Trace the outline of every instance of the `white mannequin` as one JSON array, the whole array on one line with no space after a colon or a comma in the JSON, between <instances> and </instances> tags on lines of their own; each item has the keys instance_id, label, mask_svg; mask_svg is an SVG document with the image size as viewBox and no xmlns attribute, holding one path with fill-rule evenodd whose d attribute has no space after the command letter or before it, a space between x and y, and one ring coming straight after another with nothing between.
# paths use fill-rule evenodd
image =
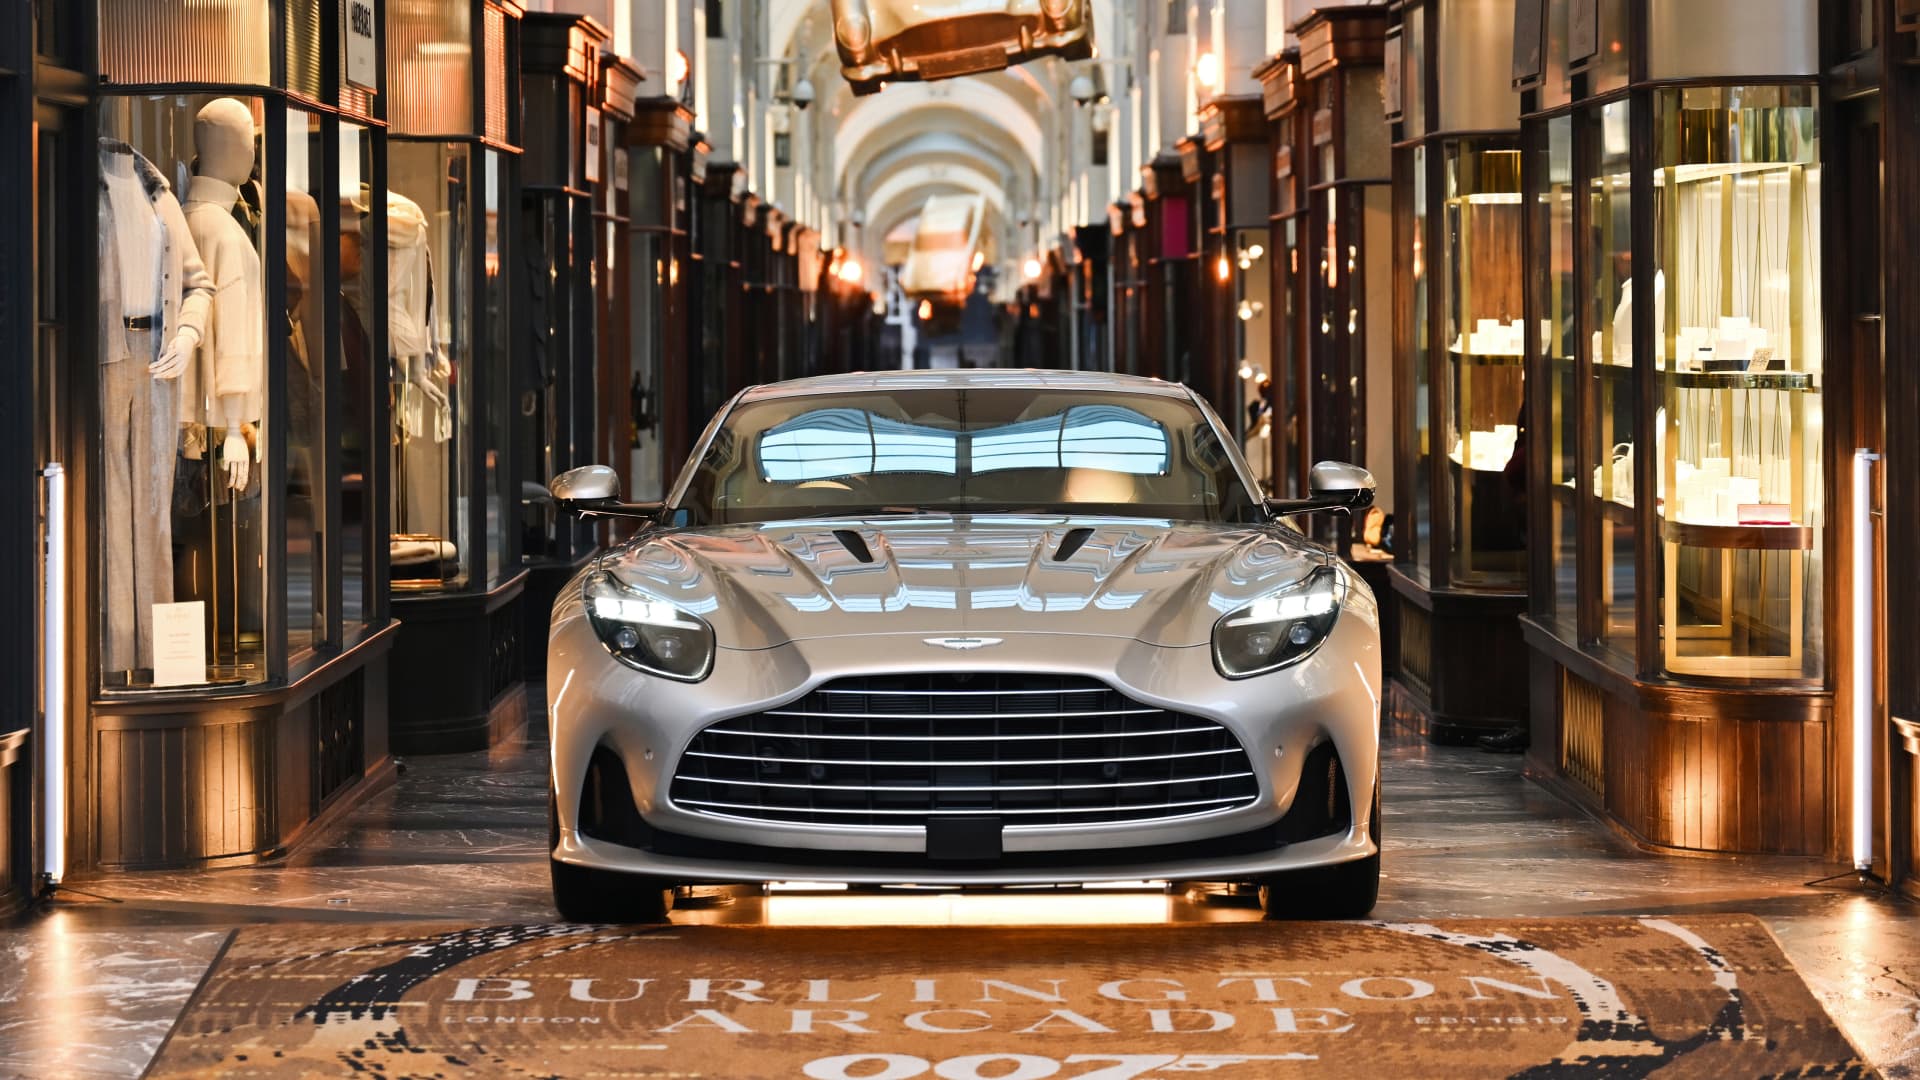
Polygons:
<instances>
[{"instance_id":1,"label":"white mannequin","mask_svg":"<svg viewBox=\"0 0 1920 1080\"><path fill-rule=\"evenodd\" d=\"M195 119L196 173L188 189L185 211L186 221L216 286L207 340L201 342L197 378L189 381L183 422L200 422L225 429L222 457L229 489L243 490L249 481L251 452L243 432L245 424L262 416L265 373L263 273L258 251L231 211L254 165L254 124L250 108L233 98L218 98L202 108Z\"/></svg>"},{"instance_id":2,"label":"white mannequin","mask_svg":"<svg viewBox=\"0 0 1920 1080\"><path fill-rule=\"evenodd\" d=\"M100 348L101 471L107 512L99 527L107 625L103 636L102 671L126 673L152 668L151 613L154 605L173 602L171 512L180 394L174 381L189 370L208 323L213 287L179 205L159 170L124 142L105 137L100 143L98 344Z\"/></svg>"}]
</instances>

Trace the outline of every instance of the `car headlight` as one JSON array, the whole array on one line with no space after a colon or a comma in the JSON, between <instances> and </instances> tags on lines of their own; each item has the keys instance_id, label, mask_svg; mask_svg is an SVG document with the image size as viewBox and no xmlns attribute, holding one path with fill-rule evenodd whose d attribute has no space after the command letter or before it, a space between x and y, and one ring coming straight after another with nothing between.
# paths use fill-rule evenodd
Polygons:
<instances>
[{"instance_id":1,"label":"car headlight","mask_svg":"<svg viewBox=\"0 0 1920 1080\"><path fill-rule=\"evenodd\" d=\"M584 600L588 619L599 639L614 657L639 670L677 680L696 682L705 678L711 670L715 646L714 630L703 620L675 606L638 593L605 571L595 571L585 579Z\"/></svg>"},{"instance_id":2,"label":"car headlight","mask_svg":"<svg viewBox=\"0 0 1920 1080\"><path fill-rule=\"evenodd\" d=\"M1214 628L1213 643L1216 665L1223 676L1236 679L1267 673L1300 661L1313 652L1331 633L1346 595L1346 587L1339 573L1331 566L1321 566L1301 582L1283 592L1259 600L1222 617Z\"/></svg>"}]
</instances>

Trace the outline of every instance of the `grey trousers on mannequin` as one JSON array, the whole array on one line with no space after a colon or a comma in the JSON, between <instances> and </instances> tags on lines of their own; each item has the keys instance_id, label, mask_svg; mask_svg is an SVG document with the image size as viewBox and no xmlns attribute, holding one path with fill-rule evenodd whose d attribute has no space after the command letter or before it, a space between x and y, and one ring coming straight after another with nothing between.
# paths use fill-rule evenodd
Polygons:
<instances>
[{"instance_id":1,"label":"grey trousers on mannequin","mask_svg":"<svg viewBox=\"0 0 1920 1080\"><path fill-rule=\"evenodd\" d=\"M106 639L104 643L103 672L110 673L152 668L152 604L173 602L171 503L175 474L178 404L178 383L154 379L147 364L158 353L153 331L126 329L123 356L100 367L104 480L101 546L105 554Z\"/></svg>"}]
</instances>

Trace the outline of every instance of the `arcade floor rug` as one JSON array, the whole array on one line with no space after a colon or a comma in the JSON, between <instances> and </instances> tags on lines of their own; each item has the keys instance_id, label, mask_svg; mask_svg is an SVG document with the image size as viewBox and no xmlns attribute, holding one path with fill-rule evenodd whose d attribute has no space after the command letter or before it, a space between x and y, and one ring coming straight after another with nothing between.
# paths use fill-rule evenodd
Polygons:
<instances>
[{"instance_id":1,"label":"arcade floor rug","mask_svg":"<svg viewBox=\"0 0 1920 1080\"><path fill-rule=\"evenodd\" d=\"M149 1077L229 1076L805 1078L816 1080L1122 1080L1207 1075L1223 1079L1281 1077L1871 1077L1760 922L1748 916L1321 924L1287 923L1091 928L858 928L350 925L282 925L242 928L231 937L150 1066Z\"/></svg>"}]
</instances>

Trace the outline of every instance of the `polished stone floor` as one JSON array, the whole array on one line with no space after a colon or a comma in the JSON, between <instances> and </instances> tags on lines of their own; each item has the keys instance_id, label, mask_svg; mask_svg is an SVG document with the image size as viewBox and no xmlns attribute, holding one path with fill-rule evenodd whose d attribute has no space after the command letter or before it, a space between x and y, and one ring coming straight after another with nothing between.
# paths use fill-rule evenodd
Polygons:
<instances>
[{"instance_id":1,"label":"polished stone floor","mask_svg":"<svg viewBox=\"0 0 1920 1080\"><path fill-rule=\"evenodd\" d=\"M545 741L538 729L491 753L412 760L399 780L282 866L195 873L127 875L88 880L43 910L0 931L0 1077L131 1077L142 1070L231 928L251 922L432 919L488 923L550 920L545 863ZM1920 907L1854 890L1804 887L1827 869L1807 860L1713 860L1646 855L1520 776L1517 759L1396 740L1385 750L1386 871L1377 918L1744 912L1763 916L1815 992L1861 1051L1889 1077L1920 1078ZM684 921L800 923L945 923L1225 920L1259 917L1240 901L1171 895L1156 889L1031 893L856 895L820 887L796 887L761 896L702 896L674 917Z\"/></svg>"}]
</instances>

